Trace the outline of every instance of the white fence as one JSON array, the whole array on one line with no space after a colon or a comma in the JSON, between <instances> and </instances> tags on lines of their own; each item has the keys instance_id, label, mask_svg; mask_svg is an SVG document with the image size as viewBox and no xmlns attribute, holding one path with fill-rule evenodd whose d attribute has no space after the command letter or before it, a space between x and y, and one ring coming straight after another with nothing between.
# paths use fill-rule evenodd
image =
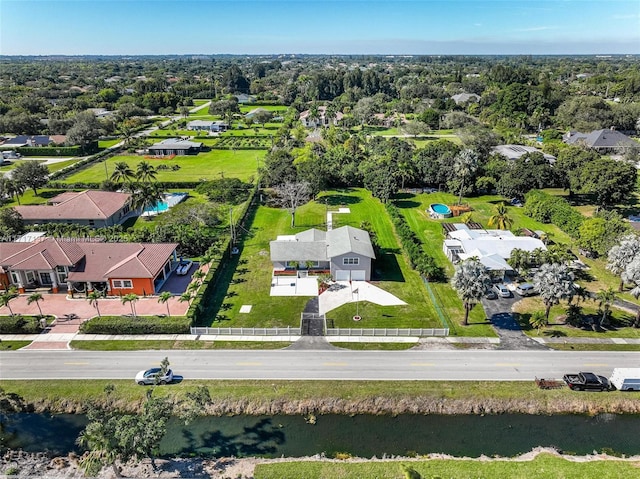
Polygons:
<instances>
[{"instance_id":1,"label":"white fence","mask_svg":"<svg viewBox=\"0 0 640 479\"><path fill-rule=\"evenodd\" d=\"M445 336L449 336L449 328L434 329L418 328L408 328L404 329L398 328L373 328L369 329L359 328L326 328L326 336L356 336L379 337L406 337Z\"/></svg>"},{"instance_id":2,"label":"white fence","mask_svg":"<svg viewBox=\"0 0 640 479\"><path fill-rule=\"evenodd\" d=\"M222 328L200 327L191 327L191 335L204 335L249 336L297 336L301 335L301 329L299 328L286 327L266 328Z\"/></svg>"}]
</instances>

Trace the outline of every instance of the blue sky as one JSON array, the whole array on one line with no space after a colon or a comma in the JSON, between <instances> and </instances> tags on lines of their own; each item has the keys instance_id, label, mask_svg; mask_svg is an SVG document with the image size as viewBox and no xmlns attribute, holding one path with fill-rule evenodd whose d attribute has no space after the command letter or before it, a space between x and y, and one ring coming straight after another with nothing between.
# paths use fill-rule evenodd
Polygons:
<instances>
[{"instance_id":1,"label":"blue sky","mask_svg":"<svg viewBox=\"0 0 640 479\"><path fill-rule=\"evenodd\" d=\"M640 0L390 0L382 1L326 0L69 0L0 0L0 55L97 54L259 54L282 53L361 54L575 54L640 53Z\"/></svg>"}]
</instances>

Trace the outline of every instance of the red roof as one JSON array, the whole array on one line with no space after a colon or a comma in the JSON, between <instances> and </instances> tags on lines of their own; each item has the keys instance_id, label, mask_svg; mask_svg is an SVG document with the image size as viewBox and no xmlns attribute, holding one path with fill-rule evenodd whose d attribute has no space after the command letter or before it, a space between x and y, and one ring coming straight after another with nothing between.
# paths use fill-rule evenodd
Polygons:
<instances>
[{"instance_id":1,"label":"red roof","mask_svg":"<svg viewBox=\"0 0 640 479\"><path fill-rule=\"evenodd\" d=\"M48 237L29 243L0 243L0 263L5 269L24 270L50 270L58 266L72 267L68 277L70 281L105 281L109 279L153 278L160 272L177 247L177 243L109 243L82 241L66 241Z\"/></svg>"},{"instance_id":2,"label":"red roof","mask_svg":"<svg viewBox=\"0 0 640 479\"><path fill-rule=\"evenodd\" d=\"M129 194L125 193L90 190L80 192L65 192L49 200L47 205L34 205L14 206L15 210L26 220L66 220L81 219L85 220L94 219L103 220L112 216L123 208L130 198Z\"/></svg>"}]
</instances>

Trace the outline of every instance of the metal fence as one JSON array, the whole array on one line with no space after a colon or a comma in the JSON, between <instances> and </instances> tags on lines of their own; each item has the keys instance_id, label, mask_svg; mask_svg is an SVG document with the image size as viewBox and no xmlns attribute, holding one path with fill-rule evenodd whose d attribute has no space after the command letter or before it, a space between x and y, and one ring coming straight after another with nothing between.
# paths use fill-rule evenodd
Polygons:
<instances>
[{"instance_id":1,"label":"metal fence","mask_svg":"<svg viewBox=\"0 0 640 479\"><path fill-rule=\"evenodd\" d=\"M301 329L299 328L286 327L266 328L222 328L200 327L191 327L191 335L212 335L235 336L297 336L301 335Z\"/></svg>"},{"instance_id":2,"label":"metal fence","mask_svg":"<svg viewBox=\"0 0 640 479\"><path fill-rule=\"evenodd\" d=\"M424 328L408 328L404 329L398 328L377 328L373 329L355 328L326 328L326 336L356 336L379 337L411 337L415 336L419 337L432 336L449 336L449 328L444 328L436 329L432 328L428 329Z\"/></svg>"}]
</instances>

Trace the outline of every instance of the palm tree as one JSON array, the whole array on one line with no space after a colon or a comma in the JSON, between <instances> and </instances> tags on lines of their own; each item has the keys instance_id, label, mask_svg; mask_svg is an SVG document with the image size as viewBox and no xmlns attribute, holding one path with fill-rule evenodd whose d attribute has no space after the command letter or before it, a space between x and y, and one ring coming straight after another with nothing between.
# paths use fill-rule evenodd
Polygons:
<instances>
[{"instance_id":1,"label":"palm tree","mask_svg":"<svg viewBox=\"0 0 640 479\"><path fill-rule=\"evenodd\" d=\"M154 181L156 180L157 172L154 166L147 161L143 161L137 164L136 171L135 175L138 180L144 183Z\"/></svg>"},{"instance_id":2,"label":"palm tree","mask_svg":"<svg viewBox=\"0 0 640 479\"><path fill-rule=\"evenodd\" d=\"M533 281L534 286L539 293L545 305L545 317L548 322L551 306L558 304L563 299L570 301L576 293L576 287L574 284L574 277L566 265L557 263L551 264L543 264L534 276Z\"/></svg>"},{"instance_id":3,"label":"palm tree","mask_svg":"<svg viewBox=\"0 0 640 479\"><path fill-rule=\"evenodd\" d=\"M137 318L137 314L135 308L135 302L138 301L139 297L138 295L133 293L128 294L121 297L122 304L130 303L132 314L134 318Z\"/></svg>"},{"instance_id":4,"label":"palm tree","mask_svg":"<svg viewBox=\"0 0 640 479\"><path fill-rule=\"evenodd\" d=\"M8 196L15 199L20 206L20 196L24 193L26 189L25 185L18 181L11 179L6 178L4 181L4 188Z\"/></svg>"},{"instance_id":5,"label":"palm tree","mask_svg":"<svg viewBox=\"0 0 640 479\"><path fill-rule=\"evenodd\" d=\"M595 298L599 304L599 308L602 308L603 313L600 322L600 328L604 325L609 315L611 305L615 301L616 297L616 292L611 288L606 289L598 291Z\"/></svg>"},{"instance_id":6,"label":"palm tree","mask_svg":"<svg viewBox=\"0 0 640 479\"><path fill-rule=\"evenodd\" d=\"M548 320L543 311L535 311L531 316L529 320L529 324L538 330L538 336L542 328L548 324Z\"/></svg>"},{"instance_id":7,"label":"palm tree","mask_svg":"<svg viewBox=\"0 0 640 479\"><path fill-rule=\"evenodd\" d=\"M470 258L458 264L451 282L452 287L456 290L463 303L465 311L464 325L468 325L468 319L469 313L476 303L479 302L491 284L491 280L484 266L475 258Z\"/></svg>"},{"instance_id":8,"label":"palm tree","mask_svg":"<svg viewBox=\"0 0 640 479\"><path fill-rule=\"evenodd\" d=\"M190 305L193 298L193 297L190 292L186 292L182 294L178 299L179 302L184 302L186 301L190 307Z\"/></svg>"},{"instance_id":9,"label":"palm tree","mask_svg":"<svg viewBox=\"0 0 640 479\"><path fill-rule=\"evenodd\" d=\"M530 262L530 254L528 251L518 248L514 248L511 252L509 259L507 261L508 264L517 271L521 273L527 270L529 266Z\"/></svg>"},{"instance_id":10,"label":"palm tree","mask_svg":"<svg viewBox=\"0 0 640 479\"><path fill-rule=\"evenodd\" d=\"M44 300L43 296L40 292L35 292L28 296L27 301L28 306L34 302L35 302L38 308L41 317L42 316L43 316L41 308L39 304L39 302Z\"/></svg>"},{"instance_id":11,"label":"palm tree","mask_svg":"<svg viewBox=\"0 0 640 479\"><path fill-rule=\"evenodd\" d=\"M167 309L167 314L170 319L170 317L169 300L174 295L170 292L166 291L162 292L158 295L158 303L165 304Z\"/></svg>"},{"instance_id":12,"label":"palm tree","mask_svg":"<svg viewBox=\"0 0 640 479\"><path fill-rule=\"evenodd\" d=\"M13 285L9 289L4 291L0 296L0 307L6 306L10 312L10 316L13 318L14 314L10 306L10 301L14 299L20 295L17 290Z\"/></svg>"},{"instance_id":13,"label":"palm tree","mask_svg":"<svg viewBox=\"0 0 640 479\"><path fill-rule=\"evenodd\" d=\"M87 301L88 299L90 305L96 308L97 313L99 318L101 317L100 310L99 312L98 300L102 297L102 293L94 290L87 294Z\"/></svg>"},{"instance_id":14,"label":"palm tree","mask_svg":"<svg viewBox=\"0 0 640 479\"><path fill-rule=\"evenodd\" d=\"M461 204L466 180L475 173L479 165L479 156L472 150L466 149L457 154L454 160L454 173L460 183L460 188L459 192L458 205Z\"/></svg>"},{"instance_id":15,"label":"palm tree","mask_svg":"<svg viewBox=\"0 0 640 479\"><path fill-rule=\"evenodd\" d=\"M144 183L142 184L138 184L130 200L132 209L137 210L143 210L149 207L155 207L159 201L163 200L163 194L156 183Z\"/></svg>"},{"instance_id":16,"label":"palm tree","mask_svg":"<svg viewBox=\"0 0 640 479\"><path fill-rule=\"evenodd\" d=\"M130 183L135 177L134 172L126 162L122 161L115 164L113 173L111 175L110 179L115 182Z\"/></svg>"},{"instance_id":17,"label":"palm tree","mask_svg":"<svg viewBox=\"0 0 640 479\"><path fill-rule=\"evenodd\" d=\"M494 215L489 218L488 223L489 227L496 228L502 230L507 230L513 225L513 220L508 214L506 206L504 204L500 204L496 206L496 211Z\"/></svg>"},{"instance_id":18,"label":"palm tree","mask_svg":"<svg viewBox=\"0 0 640 479\"><path fill-rule=\"evenodd\" d=\"M608 254L608 260L606 268L614 274L621 277L620 281L618 291L622 293L624 286L624 281L623 274L628 265L633 261L640 251L640 238L633 234L623 237L618 245L612 247Z\"/></svg>"}]
</instances>

